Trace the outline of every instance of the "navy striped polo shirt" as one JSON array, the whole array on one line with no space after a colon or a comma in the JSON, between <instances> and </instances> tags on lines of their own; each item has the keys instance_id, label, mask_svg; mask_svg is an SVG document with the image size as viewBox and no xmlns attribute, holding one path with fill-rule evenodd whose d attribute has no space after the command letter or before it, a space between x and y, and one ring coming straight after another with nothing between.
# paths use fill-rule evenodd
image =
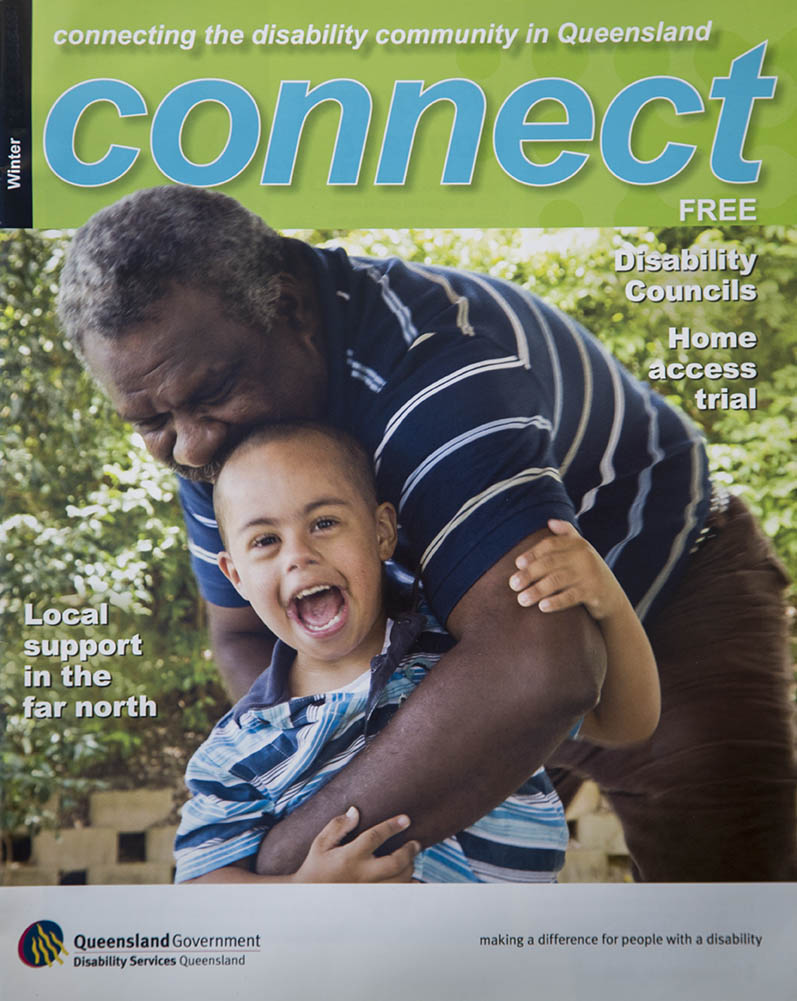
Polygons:
<instances>
[{"instance_id":1,"label":"navy striped polo shirt","mask_svg":"<svg viewBox=\"0 0 797 1001\"><path fill-rule=\"evenodd\" d=\"M647 386L634 379L591 334L572 319L516 285L489 276L389 259L366 259L304 245L316 278L329 364L329 421L359 437L373 455L381 499L395 503L401 527L398 558L408 570L420 572L431 609L442 622L469 588L508 551L555 516L575 523L610 565L642 619L656 606L677 576L707 515L711 489L703 440L694 425ZM180 482L194 568L204 596L217 605L236 606L243 602L214 564L221 543L215 526L210 485Z\"/></svg>"}]
</instances>

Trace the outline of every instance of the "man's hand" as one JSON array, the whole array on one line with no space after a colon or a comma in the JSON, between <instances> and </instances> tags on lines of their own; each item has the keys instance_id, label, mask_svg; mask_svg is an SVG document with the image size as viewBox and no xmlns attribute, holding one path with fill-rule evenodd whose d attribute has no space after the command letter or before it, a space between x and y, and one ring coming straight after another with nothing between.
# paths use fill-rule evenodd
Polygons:
<instances>
[{"instance_id":1,"label":"man's hand","mask_svg":"<svg viewBox=\"0 0 797 1001\"><path fill-rule=\"evenodd\" d=\"M409 841L390 854L376 857L374 853L387 841L410 825L410 819L404 815L392 818L364 831L348 843L341 844L342 840L358 825L359 813L355 807L350 807L345 814L333 818L321 831L313 841L304 862L292 878L293 883L319 883L342 882L347 883L412 882L413 859L421 848L417 841Z\"/></svg>"},{"instance_id":2,"label":"man's hand","mask_svg":"<svg viewBox=\"0 0 797 1001\"><path fill-rule=\"evenodd\" d=\"M549 530L553 533L516 558L515 565L518 569L509 580L510 587L517 593L517 602L524 607L535 605L543 612L559 611L583 604L595 619L599 621L617 612L625 600L622 590L611 570L586 539L579 535L574 526L566 521L551 519L548 523Z\"/></svg>"},{"instance_id":3,"label":"man's hand","mask_svg":"<svg viewBox=\"0 0 797 1001\"><path fill-rule=\"evenodd\" d=\"M333 779L293 813L271 829L261 845L256 864L257 873L294 873L306 856L316 832L356 801L364 827L370 827L389 817L406 814L413 818L412 826L384 846L390 850L411 837L425 847L462 830L499 804L536 770L598 699L605 670L605 648L597 625L583 608L573 608L552 616L519 605L507 582L515 570L515 559L550 535L545 529L522 541L474 584L453 609L446 625L458 644L445 655L382 732Z\"/></svg>"}]
</instances>

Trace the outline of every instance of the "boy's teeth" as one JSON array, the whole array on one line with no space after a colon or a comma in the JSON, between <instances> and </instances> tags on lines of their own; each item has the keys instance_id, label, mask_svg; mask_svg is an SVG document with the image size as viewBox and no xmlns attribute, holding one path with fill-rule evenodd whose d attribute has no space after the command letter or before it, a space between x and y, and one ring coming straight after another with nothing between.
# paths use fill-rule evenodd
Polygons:
<instances>
[{"instance_id":1,"label":"boy's teeth","mask_svg":"<svg viewBox=\"0 0 797 1001\"><path fill-rule=\"evenodd\" d=\"M320 584L315 586L307 588L299 592L294 598L298 599L304 598L316 593L329 589L329 585Z\"/></svg>"},{"instance_id":2,"label":"boy's teeth","mask_svg":"<svg viewBox=\"0 0 797 1001\"><path fill-rule=\"evenodd\" d=\"M292 606L297 618L306 629L315 632L320 632L330 628L339 622L346 605L345 599L340 589L334 585L325 585L321 584L306 588L296 594L292 602Z\"/></svg>"}]
</instances>

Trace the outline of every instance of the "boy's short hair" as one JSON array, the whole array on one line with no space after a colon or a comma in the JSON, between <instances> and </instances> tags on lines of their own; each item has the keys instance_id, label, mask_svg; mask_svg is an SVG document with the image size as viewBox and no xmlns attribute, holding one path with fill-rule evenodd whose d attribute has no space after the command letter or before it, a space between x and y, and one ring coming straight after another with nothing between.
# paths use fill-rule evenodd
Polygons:
<instances>
[{"instance_id":1,"label":"boy's short hair","mask_svg":"<svg viewBox=\"0 0 797 1001\"><path fill-rule=\"evenodd\" d=\"M275 442L280 442L311 435L323 436L337 449L347 474L357 490L370 507L376 507L378 503L378 494L373 464L367 451L352 435L341 429L315 421L295 420L269 424L253 429L240 441L224 459L214 484L213 501L219 532L226 548L228 543L224 525L224 490L219 488L224 482L224 470L235 457L255 448Z\"/></svg>"}]
</instances>

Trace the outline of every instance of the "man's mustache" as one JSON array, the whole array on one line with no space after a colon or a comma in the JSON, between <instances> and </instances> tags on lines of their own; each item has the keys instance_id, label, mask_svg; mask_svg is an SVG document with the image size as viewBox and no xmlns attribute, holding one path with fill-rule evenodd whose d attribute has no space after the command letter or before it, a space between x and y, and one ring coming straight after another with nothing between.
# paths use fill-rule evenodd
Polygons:
<instances>
[{"instance_id":1,"label":"man's mustache","mask_svg":"<svg viewBox=\"0 0 797 1001\"><path fill-rule=\"evenodd\" d=\"M186 480L193 482L203 482L214 483L228 457L250 428L245 428L233 436L218 449L211 462L199 467L182 465L171 457L164 462L170 469Z\"/></svg>"},{"instance_id":2,"label":"man's mustache","mask_svg":"<svg viewBox=\"0 0 797 1001\"><path fill-rule=\"evenodd\" d=\"M252 431L261 426L278 425L283 420L309 419L314 415L306 414L299 415L281 414L273 419L259 423L237 427L219 448L210 463L197 467L179 464L171 457L164 461L169 468L183 478L192 482L203 482L214 483L227 459L241 441Z\"/></svg>"},{"instance_id":3,"label":"man's mustache","mask_svg":"<svg viewBox=\"0 0 797 1001\"><path fill-rule=\"evenodd\" d=\"M215 460L210 463L200 467L195 467L182 465L170 459L165 463L169 468L184 479L193 482L206 482L213 483L217 477L223 464L223 460Z\"/></svg>"}]
</instances>

